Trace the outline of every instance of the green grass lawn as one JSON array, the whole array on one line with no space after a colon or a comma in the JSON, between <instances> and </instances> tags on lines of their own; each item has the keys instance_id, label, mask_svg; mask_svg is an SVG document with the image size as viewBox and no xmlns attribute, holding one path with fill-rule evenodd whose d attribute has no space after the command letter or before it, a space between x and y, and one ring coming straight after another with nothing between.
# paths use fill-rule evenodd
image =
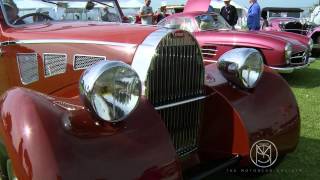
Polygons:
<instances>
[{"instance_id":1,"label":"green grass lawn","mask_svg":"<svg viewBox=\"0 0 320 180\"><path fill-rule=\"evenodd\" d=\"M314 63L307 69L297 71L291 74L288 74L283 76L290 85L295 95L299 105L301 114L301 135L298 147L295 152L288 155L277 169L279 172L269 174L258 179L320 179L320 60ZM290 170L294 170L291 173Z\"/></svg>"},{"instance_id":2,"label":"green grass lawn","mask_svg":"<svg viewBox=\"0 0 320 180\"><path fill-rule=\"evenodd\" d=\"M320 59L312 64L309 68L302 70L296 71L291 74L283 75L291 87L299 104L301 116L301 136L296 152L288 154L282 162L272 173L262 176L256 179L263 180L275 180L282 179L289 180L296 179L301 180L320 179ZM205 180L218 179L246 179L237 176L225 174L223 175L219 175L208 178Z\"/></svg>"}]
</instances>

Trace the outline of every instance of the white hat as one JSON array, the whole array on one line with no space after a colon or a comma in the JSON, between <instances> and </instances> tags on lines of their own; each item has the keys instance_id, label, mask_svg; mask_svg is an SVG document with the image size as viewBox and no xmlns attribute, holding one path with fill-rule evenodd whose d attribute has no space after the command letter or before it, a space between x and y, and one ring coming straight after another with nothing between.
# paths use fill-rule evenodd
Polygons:
<instances>
[{"instance_id":1,"label":"white hat","mask_svg":"<svg viewBox=\"0 0 320 180\"><path fill-rule=\"evenodd\" d=\"M167 6L167 2L166 1L162 1L161 6L161 7L166 6Z\"/></svg>"}]
</instances>

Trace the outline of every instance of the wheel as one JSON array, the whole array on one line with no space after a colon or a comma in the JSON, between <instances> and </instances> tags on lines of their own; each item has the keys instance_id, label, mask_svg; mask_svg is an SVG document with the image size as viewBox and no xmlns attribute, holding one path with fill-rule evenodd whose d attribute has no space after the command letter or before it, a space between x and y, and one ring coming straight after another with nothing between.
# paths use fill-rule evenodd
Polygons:
<instances>
[{"instance_id":1,"label":"wheel","mask_svg":"<svg viewBox=\"0 0 320 180\"><path fill-rule=\"evenodd\" d=\"M16 180L18 179L15 175L11 160L8 156L6 149L2 140L1 138L0 141L0 175L1 175L0 179L3 180Z\"/></svg>"}]
</instances>

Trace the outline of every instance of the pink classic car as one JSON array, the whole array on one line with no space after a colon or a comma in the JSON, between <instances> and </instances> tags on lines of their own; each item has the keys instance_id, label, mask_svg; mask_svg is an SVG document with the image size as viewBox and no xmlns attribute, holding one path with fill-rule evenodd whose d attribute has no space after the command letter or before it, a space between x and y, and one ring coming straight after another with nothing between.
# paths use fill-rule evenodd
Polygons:
<instances>
[{"instance_id":1,"label":"pink classic car","mask_svg":"<svg viewBox=\"0 0 320 180\"><path fill-rule=\"evenodd\" d=\"M190 12L186 12L177 14L167 17L158 24L164 26L171 28L176 28L186 30L193 33L201 46L202 50L202 54L206 63L217 62L220 56L231 49L245 47L255 48L263 54L265 64L271 68L281 73L290 73L297 69L305 68L310 64L309 55L312 45L312 40L305 36L292 33L271 31L273 32L261 32L233 31L224 19L223 17L216 13L209 13L204 11Z\"/></svg>"},{"instance_id":2,"label":"pink classic car","mask_svg":"<svg viewBox=\"0 0 320 180\"><path fill-rule=\"evenodd\" d=\"M313 44L312 53L313 56L318 56L320 53L320 27L316 27L313 23L307 21L301 18L301 14L303 10L299 8L275 8L265 7L267 8L263 8L262 13L261 15L263 19L265 19L267 23L263 23L263 27L262 25L263 30L270 31L282 31L295 33L305 35L313 40Z\"/></svg>"}]
</instances>

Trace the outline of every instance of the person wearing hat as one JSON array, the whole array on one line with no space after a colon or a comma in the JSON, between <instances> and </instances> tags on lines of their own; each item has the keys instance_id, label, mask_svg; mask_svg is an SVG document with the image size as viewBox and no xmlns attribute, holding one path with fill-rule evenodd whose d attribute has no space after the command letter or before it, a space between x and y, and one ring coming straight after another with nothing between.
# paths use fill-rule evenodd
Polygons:
<instances>
[{"instance_id":1,"label":"person wearing hat","mask_svg":"<svg viewBox=\"0 0 320 180\"><path fill-rule=\"evenodd\" d=\"M237 23L238 19L237 11L235 7L232 5L230 3L231 0L224 0L225 6L222 7L220 11L220 15L227 21L230 26L234 29L234 27Z\"/></svg>"},{"instance_id":2,"label":"person wearing hat","mask_svg":"<svg viewBox=\"0 0 320 180\"><path fill-rule=\"evenodd\" d=\"M166 6L167 6L166 2L162 2L161 5L161 6L158 13L157 14L157 22L159 22L167 16L166 13Z\"/></svg>"}]
</instances>

